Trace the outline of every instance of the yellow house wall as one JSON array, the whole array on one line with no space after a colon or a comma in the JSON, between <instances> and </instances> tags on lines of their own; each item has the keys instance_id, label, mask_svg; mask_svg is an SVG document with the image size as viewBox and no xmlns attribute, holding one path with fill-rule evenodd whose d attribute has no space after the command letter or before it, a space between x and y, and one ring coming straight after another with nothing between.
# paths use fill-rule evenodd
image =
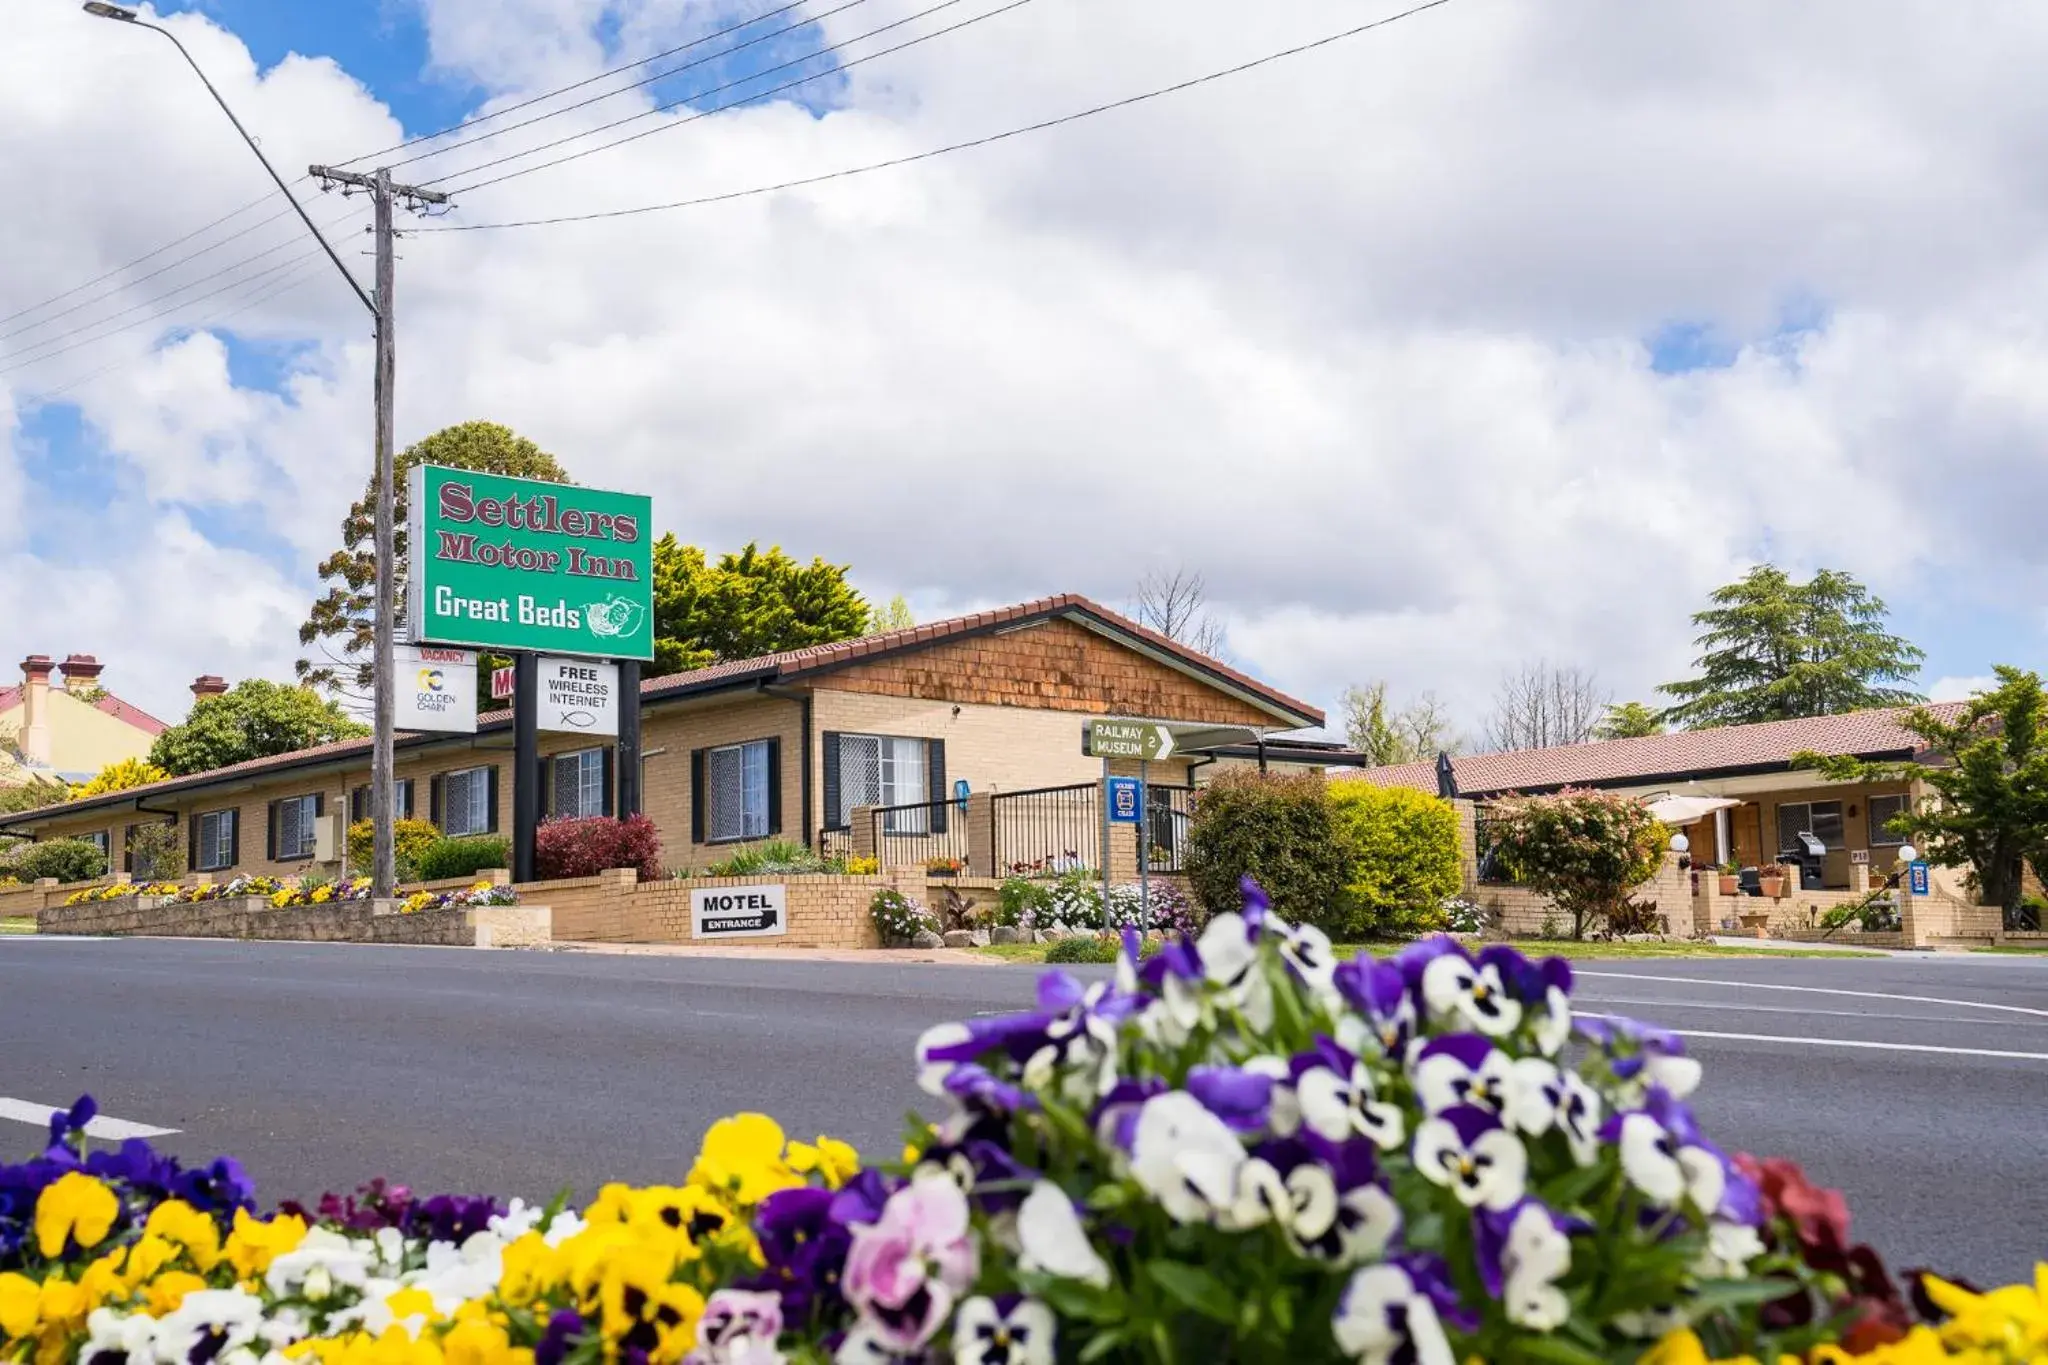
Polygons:
<instances>
[{"instance_id":1,"label":"yellow house wall","mask_svg":"<svg viewBox=\"0 0 2048 1365\"><path fill-rule=\"evenodd\" d=\"M61 687L52 685L47 695L50 767L65 773L97 773L101 768L125 759L146 757L155 737L68 694ZM24 705L18 703L0 711L0 734L18 734L24 722Z\"/></svg>"}]
</instances>

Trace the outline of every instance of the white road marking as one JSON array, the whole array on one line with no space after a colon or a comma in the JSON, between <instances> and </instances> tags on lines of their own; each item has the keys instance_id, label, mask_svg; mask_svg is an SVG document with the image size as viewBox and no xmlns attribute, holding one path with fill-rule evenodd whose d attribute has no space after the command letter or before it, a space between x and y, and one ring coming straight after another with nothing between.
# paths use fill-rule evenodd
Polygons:
<instances>
[{"instance_id":1,"label":"white road marking","mask_svg":"<svg viewBox=\"0 0 2048 1365\"><path fill-rule=\"evenodd\" d=\"M1628 980L1639 983L1655 981L1720 987L1819 994L1846 997L1939 1005L2022 1014L2048 1019L2048 1009L1946 998L1720 979L1663 976L1646 973L1626 973L1573 970L1575 976Z\"/></svg>"},{"instance_id":2,"label":"white road marking","mask_svg":"<svg viewBox=\"0 0 2048 1365\"><path fill-rule=\"evenodd\" d=\"M149 1125L99 1114L88 1123L85 1130L89 1137L112 1141L121 1141L131 1138L150 1138L174 1134L180 1130ZM62 1111L51 1106L0 1096L0 1118L46 1127L51 1117Z\"/></svg>"},{"instance_id":3,"label":"white road marking","mask_svg":"<svg viewBox=\"0 0 2048 1365\"><path fill-rule=\"evenodd\" d=\"M1736 1041L1748 1041L1826 1047L2025 1060L2048 1062L2048 1053L1966 1048L1936 1045L1721 1032L1687 1029L1671 1030L1689 1038ZM1613 1016L1585 1012L1589 1017L1606 1018Z\"/></svg>"},{"instance_id":4,"label":"white road marking","mask_svg":"<svg viewBox=\"0 0 2048 1365\"><path fill-rule=\"evenodd\" d=\"M1949 1016L1918 1016L1899 1013L1874 1013L1865 1011L1816 1009L1792 1006L1779 1006L1706 1001L1656 1000L1599 996L1581 996L1588 1003L1627 1005L1669 1010L1710 1010L1744 1013L1790 1014L1805 1017L1828 1017L1878 1021L1947 1024L1983 1024L1981 1020ZM2048 1022L2039 1023L2016 1021L2003 1026L2048 1028Z\"/></svg>"}]
</instances>

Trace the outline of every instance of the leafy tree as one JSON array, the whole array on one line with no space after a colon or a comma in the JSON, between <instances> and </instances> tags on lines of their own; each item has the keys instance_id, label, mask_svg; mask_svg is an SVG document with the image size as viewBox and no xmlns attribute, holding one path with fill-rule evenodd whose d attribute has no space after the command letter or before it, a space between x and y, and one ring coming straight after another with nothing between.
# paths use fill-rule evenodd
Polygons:
<instances>
[{"instance_id":1,"label":"leafy tree","mask_svg":"<svg viewBox=\"0 0 2048 1365\"><path fill-rule=\"evenodd\" d=\"M1589 926L1611 919L1623 907L1629 892L1657 873L1669 834L1640 801L1618 793L1572 788L1554 795L1507 797L1493 803L1486 817L1494 848L1524 884L1552 898L1573 919L1572 937L1581 939Z\"/></svg>"},{"instance_id":2,"label":"leafy tree","mask_svg":"<svg viewBox=\"0 0 2048 1365\"><path fill-rule=\"evenodd\" d=\"M321 697L308 687L279 684L260 679L248 679L222 694L197 699L187 720L160 733L152 747L148 762L172 775L182 776L260 757L292 752L330 741L367 734L369 729L344 713L335 701Z\"/></svg>"},{"instance_id":3,"label":"leafy tree","mask_svg":"<svg viewBox=\"0 0 2048 1365\"><path fill-rule=\"evenodd\" d=\"M2039 674L1999 665L1997 688L1975 695L1953 720L1943 720L1923 706L1906 714L1899 723L1922 741L1934 763L1872 763L1846 756L1794 755L1794 765L1814 769L1835 780L1863 782L1920 779L1936 796L1892 821L1892 831L1906 835L1930 861L1946 867L1969 867L1984 903L2002 906L2010 923L2017 919L2022 900L2023 865L2031 865L2038 876L2048 872L2048 700Z\"/></svg>"},{"instance_id":4,"label":"leafy tree","mask_svg":"<svg viewBox=\"0 0 2048 1365\"><path fill-rule=\"evenodd\" d=\"M1716 589L1709 608L1695 614L1698 677L1658 688L1675 702L1664 714L1667 721L1697 728L1835 714L1922 701L1920 694L1888 684L1909 682L1916 674L1924 651L1885 629L1886 606L1848 573L1823 569L1801 584L1773 565L1759 565L1738 582Z\"/></svg>"},{"instance_id":5,"label":"leafy tree","mask_svg":"<svg viewBox=\"0 0 2048 1365\"><path fill-rule=\"evenodd\" d=\"M1455 734L1446 708L1432 692L1423 692L1407 707L1395 712L1388 703L1388 685L1381 679L1365 685L1348 688L1342 698L1348 742L1374 766L1385 766L1432 758L1439 752L1458 753L1464 742Z\"/></svg>"},{"instance_id":6,"label":"leafy tree","mask_svg":"<svg viewBox=\"0 0 2048 1365\"><path fill-rule=\"evenodd\" d=\"M1642 702L1630 701L1609 705L1603 718L1592 732L1595 739L1606 740L1645 737L1663 733L1665 727L1659 713L1653 708Z\"/></svg>"},{"instance_id":7,"label":"leafy tree","mask_svg":"<svg viewBox=\"0 0 2048 1365\"><path fill-rule=\"evenodd\" d=\"M88 782L75 786L69 794L75 799L89 797L140 786L167 779L171 773L144 760L130 757L105 766Z\"/></svg>"},{"instance_id":8,"label":"leafy tree","mask_svg":"<svg viewBox=\"0 0 2048 1365\"><path fill-rule=\"evenodd\" d=\"M906 599L900 594L891 598L886 607L870 608L867 634L877 634L914 627L916 623Z\"/></svg>"},{"instance_id":9,"label":"leafy tree","mask_svg":"<svg viewBox=\"0 0 2048 1365\"><path fill-rule=\"evenodd\" d=\"M655 543L653 561L655 667L662 673L682 672L720 661L741 659L861 636L869 630L870 610L864 598L845 581L846 566L829 564L818 557L804 565L775 546L764 552L753 543L710 564L701 548L682 544L670 533Z\"/></svg>"},{"instance_id":10,"label":"leafy tree","mask_svg":"<svg viewBox=\"0 0 2048 1365\"><path fill-rule=\"evenodd\" d=\"M342 525L343 545L319 565L319 573L331 586L313 605L298 634L302 646L317 646L316 652L294 666L300 681L353 701L368 702L373 687L373 615L375 592L374 516L377 487L374 472L361 499L352 505ZM407 473L414 466L425 463L560 483L570 482L556 458L501 424L476 419L442 429L396 455L395 571L402 603L407 550ZM479 697L489 698L490 670L508 661L480 653L478 664Z\"/></svg>"},{"instance_id":11,"label":"leafy tree","mask_svg":"<svg viewBox=\"0 0 2048 1365\"><path fill-rule=\"evenodd\" d=\"M72 799L69 786L62 781L38 776L32 776L15 785L0 786L0 814L14 814L40 809Z\"/></svg>"}]
</instances>

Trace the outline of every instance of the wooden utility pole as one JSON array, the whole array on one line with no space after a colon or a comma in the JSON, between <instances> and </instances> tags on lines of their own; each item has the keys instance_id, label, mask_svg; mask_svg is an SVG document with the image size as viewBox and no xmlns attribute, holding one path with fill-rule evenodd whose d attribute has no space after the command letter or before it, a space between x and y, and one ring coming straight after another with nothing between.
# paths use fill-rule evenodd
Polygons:
<instances>
[{"instance_id":1,"label":"wooden utility pole","mask_svg":"<svg viewBox=\"0 0 2048 1365\"><path fill-rule=\"evenodd\" d=\"M389 899L395 892L394 785L395 555L395 266L392 210L394 198L429 204L446 203L446 194L407 185L394 185L387 167L365 174L315 165L308 171L323 182L367 190L373 199L375 251L375 361L374 374L376 491L373 522L375 577L373 632L373 735L371 815L373 825L372 896Z\"/></svg>"}]
</instances>

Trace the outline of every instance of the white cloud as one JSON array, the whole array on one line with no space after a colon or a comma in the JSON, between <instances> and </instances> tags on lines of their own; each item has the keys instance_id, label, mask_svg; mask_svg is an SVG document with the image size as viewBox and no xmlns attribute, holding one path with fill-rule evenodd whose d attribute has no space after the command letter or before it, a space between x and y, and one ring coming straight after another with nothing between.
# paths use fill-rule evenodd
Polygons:
<instances>
[{"instance_id":1,"label":"white cloud","mask_svg":"<svg viewBox=\"0 0 2048 1365\"><path fill-rule=\"evenodd\" d=\"M1500 669L1528 656L1591 664L1624 697L1680 674L1692 655L1686 614L1758 555L1851 568L1898 605L1939 581L1945 599L1989 609L2048 582L2032 511L2048 493L2048 269L2033 144L2048 17L1992 8L1959 25L1948 6L1572 3L1544 10L1465 0L1378 33L1192 93L992 148L798 192L610 223L408 239L400 274L400 439L482 415L530 433L587 482L651 490L663 523L716 548L755 538L848 562L878 596L903 590L925 615L1074 588L1117 602L1144 567L1185 563L1205 572L1241 659L1290 691L1323 701L1365 676L1444 693L1474 723ZM196 670L288 670L311 573L368 464L367 346L360 305L325 276L238 321L262 335L316 342L286 398L234 389L219 345L197 338L70 394L153 508L208 497L266 520L296 562L232 553L233 630L185 591L155 609L178 628L144 640L105 583L142 596L207 549L113 545L48 580L94 604L61 619L177 688ZM1213 68L1356 22L1355 5L1156 0L1078 7L1046 1L852 71L827 116L779 105L723 115L464 198L456 222L577 212L732 189L922 150ZM0 156L51 187L10 228L20 245L0 267L0 313L97 272L255 195L256 171L171 55L94 30L64 2L35 0L0 68ZM593 0L423 0L437 65L506 99L603 66L598 24L636 53L709 29L719 11ZM397 142L395 123L331 62L291 61L259 77L233 38L188 15L177 27L283 166ZM1640 339L1675 319L1708 322L1748 344L1726 369L1658 376ZM425 179L565 131L546 126L406 168ZM25 398L104 361L93 348L0 382ZM836 40L915 8L878 0L825 21ZM0 620L0 649L51 648L49 624ZM251 248L296 239L284 220L245 238Z\"/></svg>"},{"instance_id":2,"label":"white cloud","mask_svg":"<svg viewBox=\"0 0 2048 1365\"><path fill-rule=\"evenodd\" d=\"M1927 691L1929 699L1936 702L1967 700L1980 693L1995 689L1999 685L1996 676L1986 675L1971 677L1942 677L1929 684Z\"/></svg>"}]
</instances>

